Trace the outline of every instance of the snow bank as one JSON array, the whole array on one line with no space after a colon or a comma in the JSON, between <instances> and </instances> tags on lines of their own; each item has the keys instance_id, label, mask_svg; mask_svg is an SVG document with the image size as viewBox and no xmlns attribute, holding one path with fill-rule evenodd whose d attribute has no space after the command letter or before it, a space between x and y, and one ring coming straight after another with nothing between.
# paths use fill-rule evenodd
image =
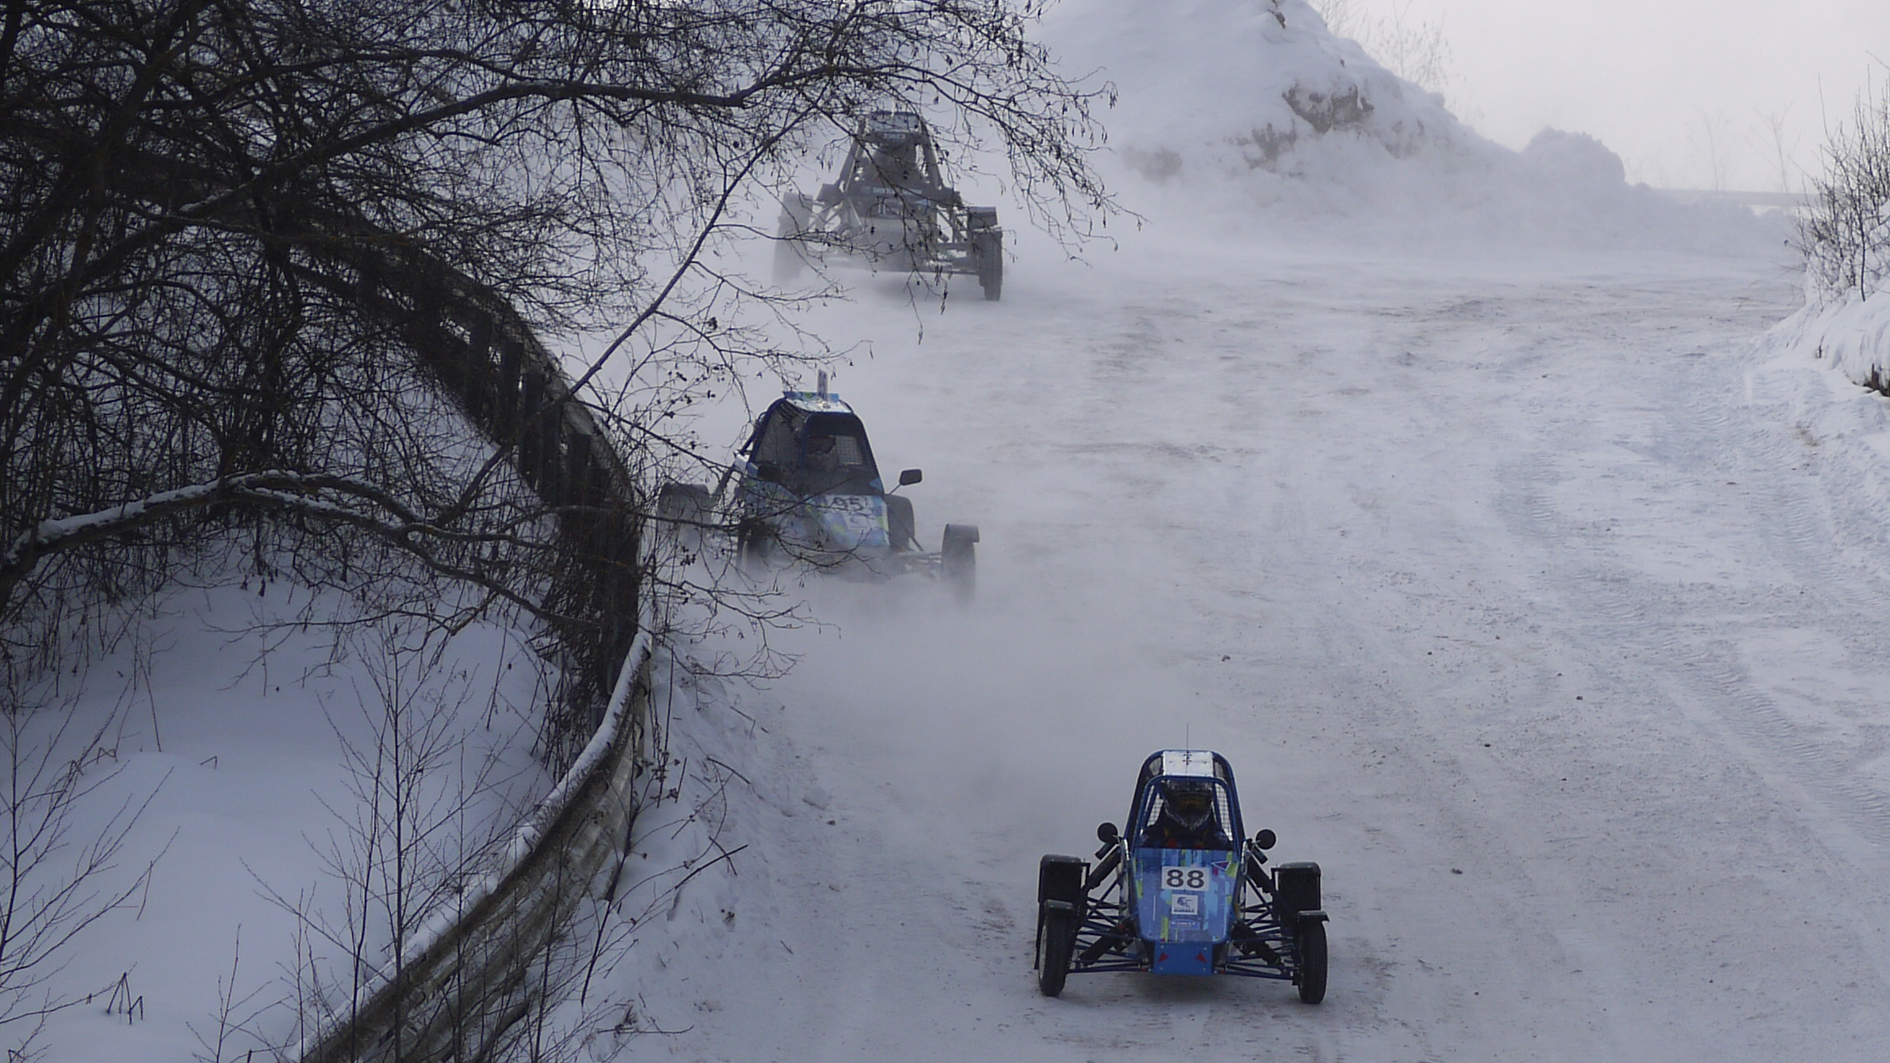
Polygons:
<instances>
[{"instance_id":1,"label":"snow bank","mask_svg":"<svg viewBox=\"0 0 1890 1063\"><path fill-rule=\"evenodd\" d=\"M1546 129L1521 153L1497 145L1461 122L1437 95L1396 77L1350 40L1335 37L1306 0L1067 0L1045 17L1043 34L1070 74L1091 73L1114 84L1119 102L1105 113L1116 181L1125 205L1160 221L1211 220L1216 229L1245 220L1268 231L1295 230L1324 237L1350 235L1371 242L1425 238L1458 241L1723 251L1776 247L1784 235L1777 220L1763 221L1737 206L1683 206L1626 181L1622 162L1601 143L1583 134Z\"/></svg>"},{"instance_id":2,"label":"snow bank","mask_svg":"<svg viewBox=\"0 0 1890 1063\"><path fill-rule=\"evenodd\" d=\"M1825 361L1853 382L1890 393L1890 291L1877 291L1868 297L1854 289L1837 298L1808 291L1806 306L1772 330L1775 342Z\"/></svg>"},{"instance_id":3,"label":"snow bank","mask_svg":"<svg viewBox=\"0 0 1890 1063\"><path fill-rule=\"evenodd\" d=\"M1441 98L1397 78L1367 56L1357 43L1333 36L1305 0L1182 0L1154 5L1141 0L1068 0L1045 19L1046 34L1070 70L1097 68L1120 92L1119 102L1106 117L1113 143L1129 168L1157 181L1204 170L1235 178L1256 171L1298 175L1317 165L1317 147L1337 132L1336 142L1363 141L1392 157L1408 157L1430 146L1466 144L1479 139L1444 108Z\"/></svg>"},{"instance_id":4,"label":"snow bank","mask_svg":"<svg viewBox=\"0 0 1890 1063\"><path fill-rule=\"evenodd\" d=\"M384 907L387 824L376 821L390 803L396 742L408 770L402 800L415 817L403 855L422 895L463 858L491 848L552 783L531 752L556 672L529 647L531 631L486 619L433 642L381 638L380 629L357 624L352 639L328 627L357 617L339 594L253 579L239 586L176 587L120 621L130 630L112 648L27 692L47 708L26 718L11 740L49 763L83 765L85 796L67 811L64 842L69 851L109 836L128 808L146 810L113 862L82 882L90 906L138 885L131 902L110 910L47 966L45 989L56 999L93 1000L52 1015L37 1033L25 1022L10 1030L45 1061L212 1058L211 1040L225 1038L222 1058L276 1058L272 1046L292 1044L390 956L394 943ZM71 867L64 860L46 860L34 884L54 888ZM375 860L371 895L363 900L360 878ZM343 947L352 937L361 947L360 963ZM137 878L154 861L148 885Z\"/></svg>"}]
</instances>

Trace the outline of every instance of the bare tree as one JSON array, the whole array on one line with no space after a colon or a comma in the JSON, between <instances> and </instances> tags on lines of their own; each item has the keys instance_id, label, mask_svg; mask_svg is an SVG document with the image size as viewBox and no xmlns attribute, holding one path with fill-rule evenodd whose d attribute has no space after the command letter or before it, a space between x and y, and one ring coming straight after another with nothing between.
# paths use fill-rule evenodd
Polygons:
<instances>
[{"instance_id":1,"label":"bare tree","mask_svg":"<svg viewBox=\"0 0 1890 1063\"><path fill-rule=\"evenodd\" d=\"M24 1057L38 1030L38 1020L83 1001L85 996L55 993L51 980L62 970L64 949L77 937L140 894L159 859L152 856L130 877L115 873L125 843L138 824L151 796L125 800L102 816L87 814L88 827L74 823L81 805L117 774L116 750L106 740L114 721L108 720L89 732L75 733L69 714L36 721L9 706L0 716L0 763L6 770L0 806L8 830L0 855L0 1027L10 1027L17 1048L8 1052Z\"/></svg>"},{"instance_id":2,"label":"bare tree","mask_svg":"<svg viewBox=\"0 0 1890 1063\"><path fill-rule=\"evenodd\" d=\"M1376 16L1368 13L1354 0L1312 0L1312 5L1333 34L1355 40L1374 58L1399 77L1434 92L1443 92L1451 83L1450 48L1442 24L1411 18L1409 1L1390 4L1388 15Z\"/></svg>"},{"instance_id":3,"label":"bare tree","mask_svg":"<svg viewBox=\"0 0 1890 1063\"><path fill-rule=\"evenodd\" d=\"M328 938L343 947L344 971L332 972L330 981L358 994L386 977L398 978L414 936L482 866L489 849L510 824L500 821L472 821L467 811L493 787L495 760L489 755L475 763L467 763L460 718L468 693L461 678L437 675L437 648L396 624L386 624L365 663L372 689L359 691L366 741L350 740L351 725L336 722L347 766L352 806L330 810L344 828L323 850L332 877L342 884L348 898L339 924L325 927Z\"/></svg>"},{"instance_id":4,"label":"bare tree","mask_svg":"<svg viewBox=\"0 0 1890 1063\"><path fill-rule=\"evenodd\" d=\"M1776 191L1791 192L1795 183L1793 179L1794 159L1802 138L1791 130L1789 121L1791 108L1790 104L1775 110L1754 110L1760 129L1753 139L1754 148L1767 162L1777 182Z\"/></svg>"},{"instance_id":5,"label":"bare tree","mask_svg":"<svg viewBox=\"0 0 1890 1063\"><path fill-rule=\"evenodd\" d=\"M1866 299L1879 292L1886 276L1890 276L1890 87L1859 96L1850 124L1830 134L1825 150L1826 176L1813 182L1811 207L1799 219L1800 241L1812 282L1825 294Z\"/></svg>"},{"instance_id":6,"label":"bare tree","mask_svg":"<svg viewBox=\"0 0 1890 1063\"><path fill-rule=\"evenodd\" d=\"M895 97L927 106L960 141L993 143L1039 221L1063 233L1106 201L1087 164L1092 93L1073 88L1025 35L1030 9L1001 0L713 0L596 4L583 0L406 6L355 0L18 0L0 25L0 534L8 667L44 662L59 622L82 603L140 592L174 572L207 523L250 537L257 566L391 596L390 609L427 609L400 559L580 628L586 622L556 602L545 534L558 520L512 474L523 432L496 438L496 455L441 443L412 356L442 324L427 298L503 303L546 334L610 327L617 340L577 373L577 398L605 411L635 468L674 456L668 415L803 352L771 349L751 327L755 286L715 266L714 248L751 232L744 204L789 173L809 147L860 108ZM245 476L319 477L335 506L235 490ZM585 388L611 362L617 390L605 395ZM179 507L175 493L196 491L204 504ZM64 534L75 519L96 534Z\"/></svg>"},{"instance_id":7,"label":"bare tree","mask_svg":"<svg viewBox=\"0 0 1890 1063\"><path fill-rule=\"evenodd\" d=\"M749 210L859 109L895 100L926 108L943 136L1000 152L1011 187L1053 233L1078 235L1107 200L1088 165L1096 91L1071 85L1027 36L1034 0L489 0L476 4L401 5L374 0L15 0L0 6L0 674L12 723L52 709L28 684L71 653L70 634L192 570L223 572L235 551L254 574L347 591L361 624L394 618L448 632L494 610L533 620L596 693L597 662L619 659L642 573L599 595L597 579L638 563L644 485L660 466L701 456L675 417L694 404L822 351L817 342L771 345L769 293L724 266L719 250L756 235ZM58 762L15 753L10 849L27 863L83 785ZM604 431L594 441L622 477L610 493L571 486L582 438L539 431L576 411ZM26 972L52 963L79 923L24 894L60 930L8 944ZM594 360L560 366L538 337L612 334ZM518 404L495 410L489 378L519 367ZM586 719L563 716L554 761Z\"/></svg>"},{"instance_id":8,"label":"bare tree","mask_svg":"<svg viewBox=\"0 0 1890 1063\"><path fill-rule=\"evenodd\" d=\"M1729 121L1724 113L1698 108L1688 124L1688 138L1695 150L1697 156L1703 158L1707 165L1707 171L1711 189L1716 191L1725 190L1731 163L1732 140Z\"/></svg>"}]
</instances>

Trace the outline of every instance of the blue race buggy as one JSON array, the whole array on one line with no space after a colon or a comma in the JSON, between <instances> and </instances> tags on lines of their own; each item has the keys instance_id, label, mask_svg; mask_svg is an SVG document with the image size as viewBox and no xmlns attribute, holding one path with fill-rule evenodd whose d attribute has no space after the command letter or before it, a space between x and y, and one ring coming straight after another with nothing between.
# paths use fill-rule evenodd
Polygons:
<instances>
[{"instance_id":1,"label":"blue race buggy","mask_svg":"<svg viewBox=\"0 0 1890 1063\"><path fill-rule=\"evenodd\" d=\"M980 533L974 524L946 524L939 552L926 551L919 545L911 501L885 489L863 423L848 404L827 389L824 371L815 392L788 390L762 413L713 494L702 484L667 484L659 494L658 520L676 529L732 531L738 562L752 569L795 563L846 574L885 578L915 572L933 576L964 600L975 588L975 547ZM922 482L921 469L901 471L898 488Z\"/></svg>"},{"instance_id":2,"label":"blue race buggy","mask_svg":"<svg viewBox=\"0 0 1890 1063\"><path fill-rule=\"evenodd\" d=\"M1303 1002L1314 1005L1324 999L1327 975L1326 916L1320 905L1320 867L1312 862L1284 863L1268 872L1266 852L1276 841L1273 831L1262 829L1250 840L1243 835L1233 771L1223 755L1205 750L1162 750L1146 759L1137 780L1126 836L1112 822L1099 825L1095 867L1077 856L1046 855L1040 863L1036 955L1040 988L1045 995L1059 996L1069 972L1138 971L1176 975L1232 974L1294 983Z\"/></svg>"}]
</instances>

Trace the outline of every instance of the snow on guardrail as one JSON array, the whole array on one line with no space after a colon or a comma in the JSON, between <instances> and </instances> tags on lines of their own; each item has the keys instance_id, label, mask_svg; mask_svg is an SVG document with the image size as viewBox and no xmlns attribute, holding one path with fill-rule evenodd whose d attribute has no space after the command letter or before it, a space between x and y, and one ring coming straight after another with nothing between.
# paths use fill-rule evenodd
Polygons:
<instances>
[{"instance_id":1,"label":"snow on guardrail","mask_svg":"<svg viewBox=\"0 0 1890 1063\"><path fill-rule=\"evenodd\" d=\"M304 1042L296 1054L303 1063L335 1063L384 1057L405 1060L461 1058L484 1055L527 1010L531 987L515 976L552 943L580 899L627 840L635 805L632 786L640 771L649 693L647 677L653 639L647 629L638 635L622 667L605 719L578 760L515 833L502 864L424 925L401 953L324 1031Z\"/></svg>"},{"instance_id":2,"label":"snow on guardrail","mask_svg":"<svg viewBox=\"0 0 1890 1063\"><path fill-rule=\"evenodd\" d=\"M623 461L553 358L510 304L476 281L402 244L353 241L326 248L357 276L353 295L407 339L443 392L454 397L471 423L509 457L528 486L561 513L560 534L572 549L571 589L602 628L581 640L559 633L569 654L567 698L594 706L610 691L586 743L553 791L521 825L496 869L431 920L295 1054L304 1063L392 1059L418 1061L498 1058L549 987L526 972L556 946L598 874L627 844L649 726L650 608L641 580L641 496Z\"/></svg>"}]
</instances>

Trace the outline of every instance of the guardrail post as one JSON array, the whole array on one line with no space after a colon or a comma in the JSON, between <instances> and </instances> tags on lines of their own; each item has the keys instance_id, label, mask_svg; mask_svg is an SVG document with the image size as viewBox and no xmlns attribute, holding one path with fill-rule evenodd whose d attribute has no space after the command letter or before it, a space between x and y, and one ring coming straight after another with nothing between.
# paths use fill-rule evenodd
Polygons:
<instances>
[{"instance_id":1,"label":"guardrail post","mask_svg":"<svg viewBox=\"0 0 1890 1063\"><path fill-rule=\"evenodd\" d=\"M540 426L545 395L545 376L536 366L524 370L518 401L518 414L521 419L518 435L519 458L518 463L519 471L527 484L549 503L542 488L543 437Z\"/></svg>"},{"instance_id":2,"label":"guardrail post","mask_svg":"<svg viewBox=\"0 0 1890 1063\"><path fill-rule=\"evenodd\" d=\"M573 431L567 441L567 470L566 474L570 504L587 507L593 505L592 488L594 483L592 445L592 438L588 433Z\"/></svg>"},{"instance_id":3,"label":"guardrail post","mask_svg":"<svg viewBox=\"0 0 1890 1063\"><path fill-rule=\"evenodd\" d=\"M493 321L486 314L478 314L472 318L468 331L468 344L462 401L466 410L475 423L491 429L490 419L493 403L488 384L492 362Z\"/></svg>"},{"instance_id":4,"label":"guardrail post","mask_svg":"<svg viewBox=\"0 0 1890 1063\"><path fill-rule=\"evenodd\" d=\"M563 474L565 469L564 440L567 426L562 415L564 403L547 399L547 406L539 415L537 432L540 438L539 495L554 507L565 507L572 504Z\"/></svg>"},{"instance_id":5,"label":"guardrail post","mask_svg":"<svg viewBox=\"0 0 1890 1063\"><path fill-rule=\"evenodd\" d=\"M521 404L519 396L523 343L516 338L506 337L500 344L498 366L498 380L494 394L493 421L493 441L503 448L515 444L518 411Z\"/></svg>"},{"instance_id":6,"label":"guardrail post","mask_svg":"<svg viewBox=\"0 0 1890 1063\"><path fill-rule=\"evenodd\" d=\"M361 302L370 306L377 305L381 300L381 287L377 263L371 259L355 264L357 299Z\"/></svg>"}]
</instances>

